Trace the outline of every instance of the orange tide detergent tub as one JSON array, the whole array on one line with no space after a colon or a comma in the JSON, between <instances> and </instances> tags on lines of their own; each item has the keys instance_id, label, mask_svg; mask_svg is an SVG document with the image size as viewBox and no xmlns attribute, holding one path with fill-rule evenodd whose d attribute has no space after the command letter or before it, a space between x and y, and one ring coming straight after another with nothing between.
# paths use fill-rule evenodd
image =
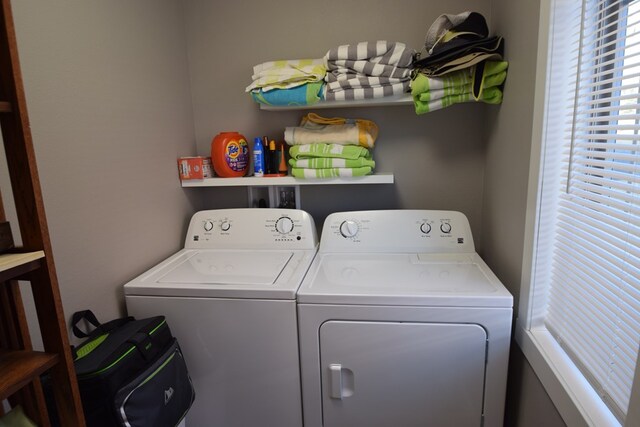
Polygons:
<instances>
[{"instance_id":1,"label":"orange tide detergent tub","mask_svg":"<svg viewBox=\"0 0 640 427\"><path fill-rule=\"evenodd\" d=\"M213 138L211 145L211 156L214 170L217 176L222 177L240 177L245 175L248 169L249 163L249 150L246 138L237 132L221 132Z\"/></svg>"}]
</instances>

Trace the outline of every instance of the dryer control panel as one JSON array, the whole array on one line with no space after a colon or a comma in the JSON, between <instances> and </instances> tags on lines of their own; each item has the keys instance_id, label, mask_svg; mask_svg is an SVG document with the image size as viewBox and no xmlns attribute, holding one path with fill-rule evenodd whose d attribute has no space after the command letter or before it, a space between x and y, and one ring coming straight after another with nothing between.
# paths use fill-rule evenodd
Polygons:
<instances>
[{"instance_id":1,"label":"dryer control panel","mask_svg":"<svg viewBox=\"0 0 640 427\"><path fill-rule=\"evenodd\" d=\"M472 234L468 220L464 214L454 211L418 210L381 210L377 211L362 211L334 213L327 217L323 227L319 252L351 252L426 253L471 253L475 252Z\"/></svg>"},{"instance_id":2,"label":"dryer control panel","mask_svg":"<svg viewBox=\"0 0 640 427\"><path fill-rule=\"evenodd\" d=\"M314 221L308 213L295 209L221 209L200 211L194 214L190 223L185 243L185 248L191 249L315 249L318 243Z\"/></svg>"}]
</instances>

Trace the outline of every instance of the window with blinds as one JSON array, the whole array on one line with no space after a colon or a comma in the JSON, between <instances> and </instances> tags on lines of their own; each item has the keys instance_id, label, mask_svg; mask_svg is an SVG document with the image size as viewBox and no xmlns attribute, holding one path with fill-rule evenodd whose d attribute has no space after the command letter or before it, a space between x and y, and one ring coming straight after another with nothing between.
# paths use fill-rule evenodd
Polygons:
<instances>
[{"instance_id":1,"label":"window with blinds","mask_svg":"<svg viewBox=\"0 0 640 427\"><path fill-rule=\"evenodd\" d=\"M538 321L551 333L620 421L624 420L628 407L640 342L640 146L638 142L640 127L640 0L585 0L581 2L557 0L565 6L561 22L555 22L552 38L541 192L540 196L534 282L534 289L544 294L537 302Z\"/></svg>"}]
</instances>

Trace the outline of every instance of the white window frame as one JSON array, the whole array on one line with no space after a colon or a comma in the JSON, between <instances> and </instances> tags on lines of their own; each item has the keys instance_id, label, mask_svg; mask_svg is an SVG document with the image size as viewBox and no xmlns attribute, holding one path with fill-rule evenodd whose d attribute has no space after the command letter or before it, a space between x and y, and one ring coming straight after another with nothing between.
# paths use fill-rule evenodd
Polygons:
<instances>
[{"instance_id":1,"label":"white window frame","mask_svg":"<svg viewBox=\"0 0 640 427\"><path fill-rule=\"evenodd\" d=\"M554 0L541 0L540 5L540 14L531 150L529 180L527 199L525 238L519 308L519 316L516 322L515 338L565 423L569 426L622 426L589 383L552 336L543 328L536 327L533 310L532 279L534 249L536 244L538 198L541 180L541 162L543 157L546 101L548 88L549 57L551 37L550 32ZM636 369L629 407L624 427L640 427L640 363L636 363Z\"/></svg>"}]
</instances>

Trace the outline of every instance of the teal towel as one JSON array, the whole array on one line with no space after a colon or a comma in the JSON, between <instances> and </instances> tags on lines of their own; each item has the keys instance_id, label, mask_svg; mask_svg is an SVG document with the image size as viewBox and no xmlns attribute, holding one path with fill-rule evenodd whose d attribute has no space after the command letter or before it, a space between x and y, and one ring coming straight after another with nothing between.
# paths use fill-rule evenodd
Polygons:
<instances>
[{"instance_id":1,"label":"teal towel","mask_svg":"<svg viewBox=\"0 0 640 427\"><path fill-rule=\"evenodd\" d=\"M262 104L276 106L299 106L312 105L318 102L322 97L324 86L324 82L314 82L288 89L276 89L265 91L261 89L254 90L250 93L255 101Z\"/></svg>"}]
</instances>

